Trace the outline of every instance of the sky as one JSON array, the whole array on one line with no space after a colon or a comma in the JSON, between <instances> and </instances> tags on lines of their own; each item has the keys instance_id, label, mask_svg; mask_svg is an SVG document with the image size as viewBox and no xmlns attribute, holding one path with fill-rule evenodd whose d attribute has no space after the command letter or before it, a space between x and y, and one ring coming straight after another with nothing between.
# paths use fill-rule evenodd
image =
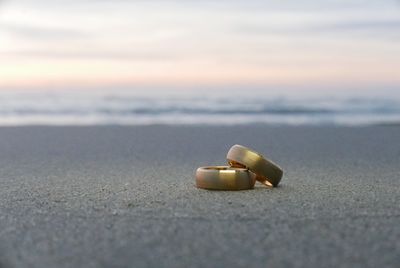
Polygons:
<instances>
[{"instance_id":1,"label":"sky","mask_svg":"<svg viewBox=\"0 0 400 268\"><path fill-rule=\"evenodd\" d=\"M270 1L233 0L207 1L177 0L173 1L83 0L0 0L0 89L18 88L87 87L134 85L265 85L306 87L311 86L338 88L345 86L400 88L400 0L334 0L320 1L316 0Z\"/></svg>"}]
</instances>

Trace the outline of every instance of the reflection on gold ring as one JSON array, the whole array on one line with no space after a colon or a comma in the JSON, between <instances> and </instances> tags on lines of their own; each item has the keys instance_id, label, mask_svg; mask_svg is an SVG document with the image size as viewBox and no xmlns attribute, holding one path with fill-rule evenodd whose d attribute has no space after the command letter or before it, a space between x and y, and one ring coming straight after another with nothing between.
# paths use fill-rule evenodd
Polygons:
<instances>
[{"instance_id":1,"label":"reflection on gold ring","mask_svg":"<svg viewBox=\"0 0 400 268\"><path fill-rule=\"evenodd\" d=\"M270 160L269 160L260 154L248 148L241 145L232 146L227 155L227 159L229 164L233 167L243 168L247 168L257 175L256 180L268 186L277 186L281 179L283 174L283 170L276 164Z\"/></svg>"},{"instance_id":2,"label":"reflection on gold ring","mask_svg":"<svg viewBox=\"0 0 400 268\"><path fill-rule=\"evenodd\" d=\"M234 168L227 166L209 166L207 167L201 167L197 169L196 174L196 186L200 188L212 190L241 190L252 189L254 186L256 178L255 174L244 168Z\"/></svg>"}]
</instances>

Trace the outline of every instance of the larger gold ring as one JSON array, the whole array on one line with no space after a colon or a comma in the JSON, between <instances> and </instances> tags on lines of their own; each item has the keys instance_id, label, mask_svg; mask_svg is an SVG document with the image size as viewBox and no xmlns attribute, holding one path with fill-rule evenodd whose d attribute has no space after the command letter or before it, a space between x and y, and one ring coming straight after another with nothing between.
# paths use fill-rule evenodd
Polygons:
<instances>
[{"instance_id":1,"label":"larger gold ring","mask_svg":"<svg viewBox=\"0 0 400 268\"><path fill-rule=\"evenodd\" d=\"M256 175L244 168L234 168L227 166L211 166L207 167L201 167L197 169L196 174L196 187L211 190L245 190L253 188L256 180Z\"/></svg>"},{"instance_id":2,"label":"larger gold ring","mask_svg":"<svg viewBox=\"0 0 400 268\"><path fill-rule=\"evenodd\" d=\"M237 167L248 168L252 172L253 172L257 175L256 179L262 183L268 186L277 186L281 179L283 174L283 170L277 165L271 161L267 159L260 154L248 148L241 145L233 145L230 149L227 155L227 159L229 163L232 167Z\"/></svg>"}]
</instances>

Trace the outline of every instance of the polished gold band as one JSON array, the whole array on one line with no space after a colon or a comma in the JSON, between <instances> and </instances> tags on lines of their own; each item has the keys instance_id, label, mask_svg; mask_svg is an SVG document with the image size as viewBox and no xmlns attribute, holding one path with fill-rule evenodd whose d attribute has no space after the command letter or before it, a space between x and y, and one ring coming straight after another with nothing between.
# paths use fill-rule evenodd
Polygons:
<instances>
[{"instance_id":1,"label":"polished gold band","mask_svg":"<svg viewBox=\"0 0 400 268\"><path fill-rule=\"evenodd\" d=\"M200 188L212 190L243 190L252 189L254 186L256 178L256 175L244 168L234 168L227 166L210 166L208 167L201 167L197 169L196 174L196 186Z\"/></svg>"},{"instance_id":2,"label":"polished gold band","mask_svg":"<svg viewBox=\"0 0 400 268\"><path fill-rule=\"evenodd\" d=\"M256 179L262 183L268 186L277 186L281 179L283 174L283 170L277 165L271 161L267 159L260 154L246 147L239 145L232 146L227 155L227 159L229 163L232 167L237 167L248 168L252 172L253 172L257 175Z\"/></svg>"}]
</instances>

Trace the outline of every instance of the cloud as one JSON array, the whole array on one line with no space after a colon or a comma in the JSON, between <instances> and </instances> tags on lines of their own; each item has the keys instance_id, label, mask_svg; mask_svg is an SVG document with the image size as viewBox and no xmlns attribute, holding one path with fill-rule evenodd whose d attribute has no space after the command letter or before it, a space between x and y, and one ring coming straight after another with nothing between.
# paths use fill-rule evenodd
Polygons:
<instances>
[{"instance_id":1,"label":"cloud","mask_svg":"<svg viewBox=\"0 0 400 268\"><path fill-rule=\"evenodd\" d=\"M107 60L130 61L156 61L175 60L179 59L178 55L157 53L147 52L136 52L123 51L119 52L107 51L87 51L71 52L65 51L45 50L22 50L20 51L0 51L0 56L16 57L31 58L37 58L44 59L42 58L53 59L72 59L95 60Z\"/></svg>"},{"instance_id":2,"label":"cloud","mask_svg":"<svg viewBox=\"0 0 400 268\"><path fill-rule=\"evenodd\" d=\"M20 37L38 40L49 40L56 39L54 40L66 39L71 40L69 39L86 38L90 36L88 33L81 31L73 29L62 28L46 26L33 26L21 24L9 23L2 23L0 26L0 31L5 31L12 35Z\"/></svg>"},{"instance_id":3,"label":"cloud","mask_svg":"<svg viewBox=\"0 0 400 268\"><path fill-rule=\"evenodd\" d=\"M330 33L334 32L338 33L353 32L368 32L374 33L378 32L385 33L398 33L400 29L400 19L392 20L367 20L359 21L325 22L320 21L312 23L294 23L290 25L275 25L266 23L262 24L259 23L255 24L244 24L236 25L234 31L244 34L266 35L271 34L280 34L284 35L291 34L303 34L308 33L312 34L319 33Z\"/></svg>"},{"instance_id":4,"label":"cloud","mask_svg":"<svg viewBox=\"0 0 400 268\"><path fill-rule=\"evenodd\" d=\"M321 26L317 26L311 27L311 29L316 30L331 30L346 31L369 30L399 30L400 28L400 20L368 20L366 21L359 21L343 22L339 22L331 24L326 24Z\"/></svg>"}]
</instances>

